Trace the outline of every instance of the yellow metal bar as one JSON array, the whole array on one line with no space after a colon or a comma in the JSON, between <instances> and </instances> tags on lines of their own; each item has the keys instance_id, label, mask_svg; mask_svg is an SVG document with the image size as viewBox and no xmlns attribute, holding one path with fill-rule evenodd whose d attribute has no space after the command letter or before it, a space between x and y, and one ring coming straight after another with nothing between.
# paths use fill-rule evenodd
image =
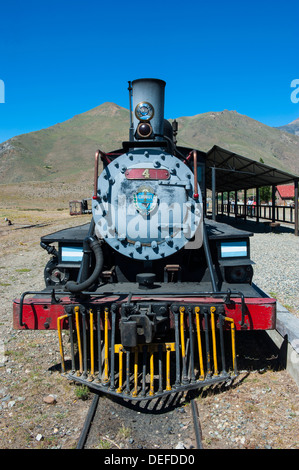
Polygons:
<instances>
[{"instance_id":1,"label":"yellow metal bar","mask_svg":"<svg viewBox=\"0 0 299 470\"><path fill-rule=\"evenodd\" d=\"M228 317L224 317L224 320L230 322L231 326L231 331L232 349L233 368L236 374L237 371L236 370L236 359L235 340L235 326L234 321L233 319Z\"/></svg>"},{"instance_id":2,"label":"yellow metal bar","mask_svg":"<svg viewBox=\"0 0 299 470\"><path fill-rule=\"evenodd\" d=\"M92 309L89 310L90 316L90 348L91 364L91 368L90 372L93 377L94 373L94 322L93 313Z\"/></svg>"},{"instance_id":3,"label":"yellow metal bar","mask_svg":"<svg viewBox=\"0 0 299 470\"><path fill-rule=\"evenodd\" d=\"M214 375L218 377L218 373L217 354L216 340L215 317L214 312L216 311L216 307L212 307L210 308L211 316L211 323L212 335L213 351L214 371Z\"/></svg>"},{"instance_id":4,"label":"yellow metal bar","mask_svg":"<svg viewBox=\"0 0 299 470\"><path fill-rule=\"evenodd\" d=\"M117 393L121 393L122 392L123 380L123 347L121 344L117 344L116 346L115 344L115 353L118 353L119 355L119 386L117 390L116 389Z\"/></svg>"},{"instance_id":5,"label":"yellow metal bar","mask_svg":"<svg viewBox=\"0 0 299 470\"><path fill-rule=\"evenodd\" d=\"M82 375L83 371L83 360L82 353L81 338L80 333L79 314L79 306L77 306L74 308L75 314L76 328L78 345L79 361L79 371Z\"/></svg>"},{"instance_id":6,"label":"yellow metal bar","mask_svg":"<svg viewBox=\"0 0 299 470\"><path fill-rule=\"evenodd\" d=\"M180 325L181 339L181 343L182 357L184 360L185 356L185 344L184 327L184 317L185 307L180 307L179 312L180 310Z\"/></svg>"},{"instance_id":7,"label":"yellow metal bar","mask_svg":"<svg viewBox=\"0 0 299 470\"><path fill-rule=\"evenodd\" d=\"M201 338L200 325L199 317L200 307L195 307L196 323L197 330L197 334L198 350L199 354L200 374L200 378L203 379L204 377L203 357L202 348Z\"/></svg>"},{"instance_id":8,"label":"yellow metal bar","mask_svg":"<svg viewBox=\"0 0 299 470\"><path fill-rule=\"evenodd\" d=\"M170 358L171 348L168 344L166 347L166 390L170 391L172 388L170 382Z\"/></svg>"},{"instance_id":9,"label":"yellow metal bar","mask_svg":"<svg viewBox=\"0 0 299 470\"><path fill-rule=\"evenodd\" d=\"M137 345L134 349L134 390L132 394L135 398L137 396L138 378L138 347Z\"/></svg>"},{"instance_id":10,"label":"yellow metal bar","mask_svg":"<svg viewBox=\"0 0 299 470\"><path fill-rule=\"evenodd\" d=\"M108 307L105 307L104 314L104 377L103 382L106 383L109 381L108 372L109 363L108 362L109 347L108 340L108 319L109 311Z\"/></svg>"},{"instance_id":11,"label":"yellow metal bar","mask_svg":"<svg viewBox=\"0 0 299 470\"><path fill-rule=\"evenodd\" d=\"M68 317L68 315L67 314L57 318L57 326L59 341L60 354L61 358L62 371L65 372L64 354L62 338L62 320Z\"/></svg>"},{"instance_id":12,"label":"yellow metal bar","mask_svg":"<svg viewBox=\"0 0 299 470\"><path fill-rule=\"evenodd\" d=\"M154 348L151 348L150 351L150 390L149 395L152 396L154 395Z\"/></svg>"}]
</instances>

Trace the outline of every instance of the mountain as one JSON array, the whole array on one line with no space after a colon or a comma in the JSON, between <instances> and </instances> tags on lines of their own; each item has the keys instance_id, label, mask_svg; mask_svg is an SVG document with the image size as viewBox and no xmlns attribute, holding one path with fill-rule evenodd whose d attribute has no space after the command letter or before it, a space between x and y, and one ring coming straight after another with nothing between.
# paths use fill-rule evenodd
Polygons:
<instances>
[{"instance_id":1,"label":"mountain","mask_svg":"<svg viewBox=\"0 0 299 470\"><path fill-rule=\"evenodd\" d=\"M299 136L299 118L288 124L283 126L277 127L277 129Z\"/></svg>"},{"instance_id":2,"label":"mountain","mask_svg":"<svg viewBox=\"0 0 299 470\"><path fill-rule=\"evenodd\" d=\"M93 181L94 155L98 148L104 151L110 151L120 148L122 142L128 140L129 134L129 111L113 103L105 103L97 107L63 122L42 130L21 135L12 138L0 145L0 184L34 182L56 182L76 184ZM282 170L292 173L299 174L299 136L288 134L278 129L269 127L257 121L233 111L224 110L220 112L211 112L189 117L181 117L177 119L179 125L178 140L178 145L191 147L206 151L216 144L231 151L258 161L262 158L264 163Z\"/></svg>"},{"instance_id":3,"label":"mountain","mask_svg":"<svg viewBox=\"0 0 299 470\"><path fill-rule=\"evenodd\" d=\"M27 181L36 181L71 180L80 173L88 171L93 168L95 151L99 148L106 151L119 147L124 137L128 133L129 119L129 111L112 103L105 103L100 106L72 118L66 121L42 130L21 135L12 138L0 145L0 183L9 183Z\"/></svg>"},{"instance_id":4,"label":"mountain","mask_svg":"<svg viewBox=\"0 0 299 470\"><path fill-rule=\"evenodd\" d=\"M201 114L191 117L184 117L177 119L179 124L179 143L196 147L204 151L208 150L215 144L226 149L259 162L261 158L265 164L285 171L291 173L299 174L299 137L291 135L274 128L265 125L251 118L233 111L224 110L220 112L212 112Z\"/></svg>"}]
</instances>

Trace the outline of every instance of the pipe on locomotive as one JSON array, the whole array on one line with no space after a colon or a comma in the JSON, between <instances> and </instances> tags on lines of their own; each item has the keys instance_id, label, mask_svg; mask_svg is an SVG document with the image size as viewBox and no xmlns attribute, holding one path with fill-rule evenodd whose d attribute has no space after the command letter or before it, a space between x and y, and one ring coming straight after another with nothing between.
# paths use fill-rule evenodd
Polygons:
<instances>
[{"instance_id":1,"label":"pipe on locomotive","mask_svg":"<svg viewBox=\"0 0 299 470\"><path fill-rule=\"evenodd\" d=\"M197 151L195 150L193 150L193 164L194 170L193 168L194 174L194 196L193 194L194 199L198 199L199 196L198 191L198 184L197 167Z\"/></svg>"},{"instance_id":2,"label":"pipe on locomotive","mask_svg":"<svg viewBox=\"0 0 299 470\"><path fill-rule=\"evenodd\" d=\"M98 186L98 172L99 158L100 154L102 158L106 158L106 154L100 150L97 150L95 154L95 158L94 177L94 190L93 199L97 199L98 198L97 194Z\"/></svg>"},{"instance_id":3,"label":"pipe on locomotive","mask_svg":"<svg viewBox=\"0 0 299 470\"><path fill-rule=\"evenodd\" d=\"M97 280L101 272L103 267L104 259L103 253L100 242L96 239L90 236L84 240L84 245L88 245L93 252L95 256L95 266L94 270L88 279L80 283L72 281L68 281L66 284L65 289L73 293L79 293L88 288L92 286ZM89 250L85 248L83 252L89 254Z\"/></svg>"},{"instance_id":4,"label":"pipe on locomotive","mask_svg":"<svg viewBox=\"0 0 299 470\"><path fill-rule=\"evenodd\" d=\"M134 135L133 116L132 109L132 84L130 80L128 83L129 99L130 117L130 123L129 136L129 140L132 141L133 141Z\"/></svg>"}]
</instances>

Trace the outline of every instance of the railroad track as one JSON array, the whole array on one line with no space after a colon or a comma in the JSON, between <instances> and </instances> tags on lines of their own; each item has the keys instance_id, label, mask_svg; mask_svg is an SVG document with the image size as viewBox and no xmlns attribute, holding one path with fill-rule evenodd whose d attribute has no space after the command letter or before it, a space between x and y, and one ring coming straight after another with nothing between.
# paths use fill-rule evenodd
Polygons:
<instances>
[{"instance_id":1,"label":"railroad track","mask_svg":"<svg viewBox=\"0 0 299 470\"><path fill-rule=\"evenodd\" d=\"M196 439L197 449L201 449L203 448L202 443L202 433L199 418L198 414L198 410L196 402L194 399L191 399L191 408L193 421L195 436Z\"/></svg>"},{"instance_id":2,"label":"railroad track","mask_svg":"<svg viewBox=\"0 0 299 470\"><path fill-rule=\"evenodd\" d=\"M93 399L89 409L83 426L79 440L76 448L79 449L83 449L86 443L86 442L92 423L98 404L100 396L100 395L96 393Z\"/></svg>"},{"instance_id":3,"label":"railroad track","mask_svg":"<svg viewBox=\"0 0 299 470\"><path fill-rule=\"evenodd\" d=\"M106 431L103 426L103 409L105 415L110 414L118 419L118 425L123 431L123 435L129 431L129 426L138 421L136 418L139 414L139 423L136 425L140 432L143 427L148 430L148 439L145 443L147 450L150 443L155 443L155 437L161 439L161 435L172 434L172 440L182 440L178 423L177 415L173 415L174 412L185 413L184 409L180 404L180 397L174 398L174 402L160 405L156 403L152 406L153 399L149 402L143 402L142 407L138 404L121 400L117 400L109 398L97 393L94 395L83 426L76 448L81 449L96 446L96 441L106 441L108 445L120 448L115 439L113 440L107 437ZM202 435L197 406L195 399L191 397L190 404L190 409L193 427L194 437L197 449L202 449ZM154 418L158 423L167 422L166 428L161 425L161 431L155 431L157 425L153 424ZM160 448L160 443L157 438L157 444L154 444L154 448ZM105 401L101 412L98 405ZM132 437L129 441L132 443L136 441ZM140 434L135 428L134 435ZM138 445L133 448L143 448L143 446ZM113 428L112 418L110 420ZM185 432L185 425L182 432ZM106 404L109 399L109 405ZM163 421L160 417L163 416Z\"/></svg>"},{"instance_id":4,"label":"railroad track","mask_svg":"<svg viewBox=\"0 0 299 470\"><path fill-rule=\"evenodd\" d=\"M122 440L117 431L122 427L127 431L131 430L131 442L126 441L124 448L137 449L166 449L175 449L179 441L190 445L191 434L193 448L202 449L202 436L196 401L194 397L196 392L190 392L187 396L176 394L170 395L164 400L155 399L148 401L134 402L121 399L109 398L100 392L94 396L78 443L77 449L98 447L100 441L111 448L117 449L121 444ZM258 370L260 373L270 367L275 369L279 366L277 352L270 341L263 333L256 333L253 338L244 334L240 340L238 359L242 370ZM216 394L226 389L227 384L219 384L212 392ZM184 408L184 404L189 399L190 406ZM240 378L240 384L248 374ZM183 425L179 422L183 420Z\"/></svg>"}]
</instances>

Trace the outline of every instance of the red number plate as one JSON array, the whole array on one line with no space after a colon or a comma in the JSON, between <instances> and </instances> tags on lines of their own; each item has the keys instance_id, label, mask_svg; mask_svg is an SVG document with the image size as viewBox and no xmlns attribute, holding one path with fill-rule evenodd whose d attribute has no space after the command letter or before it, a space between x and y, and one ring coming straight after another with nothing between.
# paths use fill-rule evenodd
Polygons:
<instances>
[{"instance_id":1,"label":"red number plate","mask_svg":"<svg viewBox=\"0 0 299 470\"><path fill-rule=\"evenodd\" d=\"M141 168L131 168L133 169L126 170L125 175L127 179L156 180L164 180L169 179L170 175L168 170L163 169Z\"/></svg>"}]
</instances>

